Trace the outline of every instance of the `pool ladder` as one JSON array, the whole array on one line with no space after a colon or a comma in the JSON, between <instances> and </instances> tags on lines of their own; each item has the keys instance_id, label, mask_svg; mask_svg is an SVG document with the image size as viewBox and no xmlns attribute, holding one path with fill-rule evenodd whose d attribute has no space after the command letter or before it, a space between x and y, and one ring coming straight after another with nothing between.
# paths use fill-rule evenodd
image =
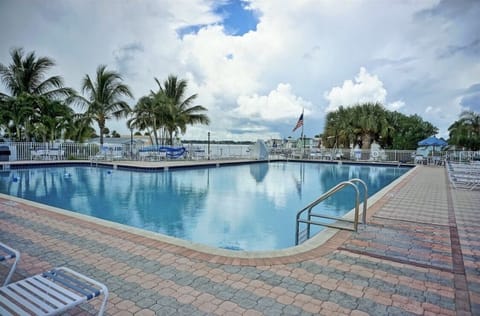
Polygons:
<instances>
[{"instance_id":1,"label":"pool ladder","mask_svg":"<svg viewBox=\"0 0 480 316\"><path fill-rule=\"evenodd\" d=\"M347 181L343 181L324 193L316 200L311 203L301 210L297 212L296 221L296 230L295 243L296 245L310 238L311 228L310 230L311 225L316 225L353 231L357 231L359 216L360 193L358 187L358 183L362 184L364 191L363 208L362 223L366 225L366 214L367 208L368 190L366 184L362 179L354 178ZM354 219L352 220L343 217L339 217L316 213L312 212L315 207L323 201L347 187L353 187L355 191L355 204ZM335 221L330 222L322 222L314 220L314 218L321 218ZM306 224L306 229L300 232L300 223ZM301 217L304 212L307 212L307 219ZM352 223L354 227L345 225L345 223Z\"/></svg>"}]
</instances>

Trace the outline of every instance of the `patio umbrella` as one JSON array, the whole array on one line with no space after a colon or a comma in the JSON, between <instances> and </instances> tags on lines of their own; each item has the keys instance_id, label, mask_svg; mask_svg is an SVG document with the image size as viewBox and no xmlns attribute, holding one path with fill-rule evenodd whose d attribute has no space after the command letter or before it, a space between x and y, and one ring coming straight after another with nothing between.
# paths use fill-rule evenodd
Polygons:
<instances>
[{"instance_id":1,"label":"patio umbrella","mask_svg":"<svg viewBox=\"0 0 480 316\"><path fill-rule=\"evenodd\" d=\"M438 146L442 147L448 145L448 144L445 140L436 138L435 136L432 136L418 142L418 145L421 146L433 146L432 157L435 150L435 147Z\"/></svg>"},{"instance_id":2,"label":"patio umbrella","mask_svg":"<svg viewBox=\"0 0 480 316\"><path fill-rule=\"evenodd\" d=\"M446 146L448 143L442 139L439 139L434 136L432 136L418 142L418 145L421 146Z\"/></svg>"}]
</instances>

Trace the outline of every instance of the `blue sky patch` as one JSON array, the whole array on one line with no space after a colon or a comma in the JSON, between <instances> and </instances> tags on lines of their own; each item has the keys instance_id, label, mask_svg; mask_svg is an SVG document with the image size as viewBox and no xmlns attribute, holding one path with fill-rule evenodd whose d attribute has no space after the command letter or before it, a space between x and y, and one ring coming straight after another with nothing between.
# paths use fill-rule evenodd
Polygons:
<instances>
[{"instance_id":1,"label":"blue sky patch","mask_svg":"<svg viewBox=\"0 0 480 316\"><path fill-rule=\"evenodd\" d=\"M223 23L225 31L228 35L240 36L251 31L256 31L256 27L259 21L258 15L256 11L244 8L249 4L245 1L239 0L230 0L219 6L214 9L214 13L220 15L223 19Z\"/></svg>"},{"instance_id":2,"label":"blue sky patch","mask_svg":"<svg viewBox=\"0 0 480 316\"><path fill-rule=\"evenodd\" d=\"M240 36L251 31L256 31L256 27L259 21L258 12L246 8L249 3L243 0L228 0L214 7L213 12L221 18L226 35ZM185 35L192 34L197 34L201 28L208 26L205 24L198 24L196 25L189 25L176 30L178 36L182 39Z\"/></svg>"}]
</instances>

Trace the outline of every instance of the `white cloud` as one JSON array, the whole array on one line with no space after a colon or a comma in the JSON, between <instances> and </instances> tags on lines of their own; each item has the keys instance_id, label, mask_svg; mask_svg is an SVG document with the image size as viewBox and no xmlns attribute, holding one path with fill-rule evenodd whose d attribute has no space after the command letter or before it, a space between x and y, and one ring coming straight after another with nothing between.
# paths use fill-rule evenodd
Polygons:
<instances>
[{"instance_id":1,"label":"white cloud","mask_svg":"<svg viewBox=\"0 0 480 316\"><path fill-rule=\"evenodd\" d=\"M345 80L342 87L333 87L329 93L325 92L324 96L329 102L326 112L331 112L337 110L342 105L345 107L351 106L359 103L370 102L377 102L384 103L387 95L387 91L383 86L383 82L380 81L377 76L369 74L365 68L361 66L360 71L353 81L351 80Z\"/></svg>"},{"instance_id":2,"label":"white cloud","mask_svg":"<svg viewBox=\"0 0 480 316\"><path fill-rule=\"evenodd\" d=\"M132 88L136 100L156 87L153 78L164 81L170 73L189 80L189 94L198 93L198 103L207 107L212 122L210 126L189 127L186 137L204 139L207 131L230 138L260 138L267 135L288 136L303 106L310 122L304 126L307 135L322 133L326 108L330 111L339 106L368 101L381 101L390 109L398 109L407 114L417 113L445 132L461 110L462 91L479 82L478 76L480 65L476 33L470 30L480 29L480 2L470 1L467 8L436 0L414 1L368 1L342 2L310 0L294 1L250 0L247 5L259 13L259 23L255 30L240 36L232 36L226 33L221 17L212 10L217 2L210 0L79 1L69 0L62 1L2 0L0 6L0 63L10 63L9 48L24 47L26 52L35 50L38 56L49 56L57 61L57 65L49 75L62 75L68 85L78 90L84 74L93 75L98 64L107 64L109 69L121 70L126 83ZM180 38L177 33L179 27L208 25L197 32ZM128 134L123 121L107 121L107 127ZM426 115L425 111L430 104L440 109L438 113ZM249 133L241 131L247 124ZM282 87L280 83L288 83L288 88ZM29 19L17 19L26 15Z\"/></svg>"},{"instance_id":3,"label":"white cloud","mask_svg":"<svg viewBox=\"0 0 480 316\"><path fill-rule=\"evenodd\" d=\"M368 102L378 102L384 105L388 110L397 111L405 107L406 103L402 100L398 100L393 102L387 103L387 92L382 81L375 75L370 74L364 67L361 67L359 72L352 82L352 80L345 80L342 86L333 87L329 92L325 92L323 97L330 102L324 112L329 112L337 110L342 104L345 108L356 104Z\"/></svg>"},{"instance_id":4,"label":"white cloud","mask_svg":"<svg viewBox=\"0 0 480 316\"><path fill-rule=\"evenodd\" d=\"M195 35L187 35L179 44L179 59L185 69L192 73L193 78L202 89L202 94L209 94L224 98L226 97L235 100L239 94L252 93L260 88L259 72L262 68L257 63L253 48L246 43L250 40L246 34L244 37L238 37L225 35L222 25L214 25L202 29Z\"/></svg>"},{"instance_id":5,"label":"white cloud","mask_svg":"<svg viewBox=\"0 0 480 316\"><path fill-rule=\"evenodd\" d=\"M248 96L245 95L239 96L237 100L238 106L234 111L234 113L242 117L251 118L268 121L275 121L287 119L294 119L299 116L303 109L305 108L305 113L307 116L310 112L309 108L312 106L310 102L304 100L293 93L290 84L279 83L275 90L273 90L267 95L261 95L255 94Z\"/></svg>"},{"instance_id":6,"label":"white cloud","mask_svg":"<svg viewBox=\"0 0 480 316\"><path fill-rule=\"evenodd\" d=\"M342 104L345 107L351 106L359 103L372 102L377 102L384 103L386 98L387 92L383 85L382 81L380 81L376 75L369 74L365 68L361 67L359 72L354 81L346 79L341 87L333 87L329 92L325 92L324 96L329 102L326 112L336 111Z\"/></svg>"}]
</instances>

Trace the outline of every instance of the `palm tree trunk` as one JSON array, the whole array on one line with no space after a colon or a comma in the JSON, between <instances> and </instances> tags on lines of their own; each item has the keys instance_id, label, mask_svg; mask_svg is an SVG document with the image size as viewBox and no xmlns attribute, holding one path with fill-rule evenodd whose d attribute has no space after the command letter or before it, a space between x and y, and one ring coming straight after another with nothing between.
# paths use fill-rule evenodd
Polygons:
<instances>
[{"instance_id":1,"label":"palm tree trunk","mask_svg":"<svg viewBox=\"0 0 480 316\"><path fill-rule=\"evenodd\" d=\"M16 135L17 141L21 141L21 130L19 126L18 125L17 123L16 125Z\"/></svg>"},{"instance_id":2,"label":"palm tree trunk","mask_svg":"<svg viewBox=\"0 0 480 316\"><path fill-rule=\"evenodd\" d=\"M169 145L173 146L173 131L169 130Z\"/></svg>"},{"instance_id":3,"label":"palm tree trunk","mask_svg":"<svg viewBox=\"0 0 480 316\"><path fill-rule=\"evenodd\" d=\"M158 131L155 127L152 131L152 132L154 135L155 141L155 143L158 147L159 143L158 134Z\"/></svg>"},{"instance_id":4,"label":"palm tree trunk","mask_svg":"<svg viewBox=\"0 0 480 316\"><path fill-rule=\"evenodd\" d=\"M100 123L99 125L100 133L99 137L100 135L100 146L103 146L103 135L104 125L103 127Z\"/></svg>"},{"instance_id":5,"label":"palm tree trunk","mask_svg":"<svg viewBox=\"0 0 480 316\"><path fill-rule=\"evenodd\" d=\"M371 141L371 139L370 134L366 133L364 134L362 134L362 149L370 149Z\"/></svg>"}]
</instances>

